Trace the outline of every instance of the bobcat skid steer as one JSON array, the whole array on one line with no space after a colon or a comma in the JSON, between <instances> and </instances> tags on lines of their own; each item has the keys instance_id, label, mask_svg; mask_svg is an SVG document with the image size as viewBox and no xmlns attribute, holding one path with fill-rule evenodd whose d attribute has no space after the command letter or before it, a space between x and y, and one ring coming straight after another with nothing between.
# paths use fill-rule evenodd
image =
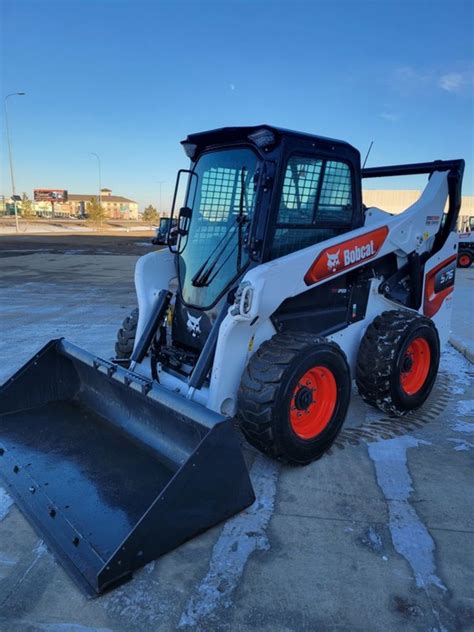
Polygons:
<instances>
[{"instance_id":1,"label":"bobcat skid steer","mask_svg":"<svg viewBox=\"0 0 474 632\"><path fill-rule=\"evenodd\" d=\"M353 378L366 402L398 416L421 405L430 393L437 374L441 346L448 337L457 254L456 220L459 210L464 161L454 160L360 170L360 152L345 142L264 126L220 129L191 135L182 143L192 165L178 174L170 226L178 220L178 239L167 248L146 255L137 262L135 277L138 306L119 331L114 361L107 361L62 339L51 341L0 388L0 472L15 500L67 567L92 593L99 593L130 577L133 570L252 503L255 499L232 420L237 419L248 442L263 452L290 464L306 464L320 457L336 438L347 412ZM430 178L419 200L399 216L362 205L361 178L424 174ZM175 214L176 198L185 183L184 205Z\"/></svg>"}]
</instances>

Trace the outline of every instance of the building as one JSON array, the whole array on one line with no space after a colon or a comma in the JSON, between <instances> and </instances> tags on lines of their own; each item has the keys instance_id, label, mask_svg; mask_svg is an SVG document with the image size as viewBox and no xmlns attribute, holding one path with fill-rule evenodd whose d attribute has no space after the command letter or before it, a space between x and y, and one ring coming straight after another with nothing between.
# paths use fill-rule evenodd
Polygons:
<instances>
[{"instance_id":1,"label":"building","mask_svg":"<svg viewBox=\"0 0 474 632\"><path fill-rule=\"evenodd\" d=\"M418 200L422 192L419 190L373 190L365 189L363 192L363 203L368 207L376 207L382 210L395 214L401 213ZM474 196L462 196L462 201L458 224L459 228L462 229L469 223L468 217L474 216Z\"/></svg>"},{"instance_id":2,"label":"building","mask_svg":"<svg viewBox=\"0 0 474 632\"><path fill-rule=\"evenodd\" d=\"M39 216L46 217L50 217L54 214L55 217L83 217L87 212L87 205L94 197L98 202L99 194L82 194L68 193L66 202L54 201L54 211L53 206L50 200L37 200L33 202L35 213ZM101 189L100 199L106 215L107 219L128 220L139 220L138 207L138 203L126 197L113 195L111 189ZM18 206L21 213L21 202ZM50 191L38 189L34 191Z\"/></svg>"},{"instance_id":3,"label":"building","mask_svg":"<svg viewBox=\"0 0 474 632\"><path fill-rule=\"evenodd\" d=\"M101 190L101 203L104 209L107 218L125 220L129 219L134 220L138 220L138 203L128 198L121 196L113 195L111 190L105 188ZM80 216L87 212L87 205L93 197L98 201L98 194L76 194L70 193L68 196L69 214Z\"/></svg>"}]
</instances>

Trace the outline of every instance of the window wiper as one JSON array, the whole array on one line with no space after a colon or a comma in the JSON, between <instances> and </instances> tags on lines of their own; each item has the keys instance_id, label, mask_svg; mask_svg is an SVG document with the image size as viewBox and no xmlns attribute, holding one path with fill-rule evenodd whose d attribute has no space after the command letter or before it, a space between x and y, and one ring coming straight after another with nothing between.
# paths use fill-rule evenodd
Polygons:
<instances>
[{"instance_id":1,"label":"window wiper","mask_svg":"<svg viewBox=\"0 0 474 632\"><path fill-rule=\"evenodd\" d=\"M229 254L215 273L213 273L219 261L231 242L235 232L235 223L228 233L224 235L206 260L201 266L193 277L191 282L194 287L204 287L209 286L222 268L229 259L236 247L234 246ZM244 212L245 180L246 169L243 165L241 172L241 186L239 206L239 212L235 219L238 231L237 256L237 265L239 271L241 263L241 254L243 242L243 224L249 220Z\"/></svg>"},{"instance_id":2,"label":"window wiper","mask_svg":"<svg viewBox=\"0 0 474 632\"><path fill-rule=\"evenodd\" d=\"M231 240L235 232L235 226L232 226L229 232L223 235L209 256L201 266L193 277L191 282L194 287L204 287L209 285L212 280L210 277L216 266L220 258L225 251Z\"/></svg>"}]
</instances>

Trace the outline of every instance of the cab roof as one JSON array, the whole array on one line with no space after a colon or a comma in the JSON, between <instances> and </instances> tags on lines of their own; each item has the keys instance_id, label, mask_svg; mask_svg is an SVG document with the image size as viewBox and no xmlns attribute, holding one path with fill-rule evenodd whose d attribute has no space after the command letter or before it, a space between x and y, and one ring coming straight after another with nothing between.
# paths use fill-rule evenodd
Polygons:
<instances>
[{"instance_id":1,"label":"cab roof","mask_svg":"<svg viewBox=\"0 0 474 632\"><path fill-rule=\"evenodd\" d=\"M250 142L259 147L265 147L258 141L266 136L269 140L273 134L274 140L267 144L275 148L284 139L305 141L309 141L315 146L322 149L335 151L339 149L344 153L353 153L355 158L360 160L360 154L357 149L345 141L325 137L263 124L255 126L225 127L191 134L181 143L189 157L194 157L187 152L187 147L194 146L196 156L205 148L230 145L242 142Z\"/></svg>"}]
</instances>

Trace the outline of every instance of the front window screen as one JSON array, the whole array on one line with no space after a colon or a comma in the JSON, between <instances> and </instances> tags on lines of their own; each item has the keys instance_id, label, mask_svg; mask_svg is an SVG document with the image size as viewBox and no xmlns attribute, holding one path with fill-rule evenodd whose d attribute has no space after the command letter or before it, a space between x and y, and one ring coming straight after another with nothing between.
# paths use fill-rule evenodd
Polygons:
<instances>
[{"instance_id":1,"label":"front window screen","mask_svg":"<svg viewBox=\"0 0 474 632\"><path fill-rule=\"evenodd\" d=\"M234 149L203 154L195 166L194 173L190 178L190 186L187 198L187 206L193 208L189 234L179 259L179 272L183 298L186 303L206 308L215 302L224 289L248 262L248 238L251 220L253 215L258 157L249 149ZM245 220L240 229L237 221L240 211L241 202Z\"/></svg>"}]
</instances>

